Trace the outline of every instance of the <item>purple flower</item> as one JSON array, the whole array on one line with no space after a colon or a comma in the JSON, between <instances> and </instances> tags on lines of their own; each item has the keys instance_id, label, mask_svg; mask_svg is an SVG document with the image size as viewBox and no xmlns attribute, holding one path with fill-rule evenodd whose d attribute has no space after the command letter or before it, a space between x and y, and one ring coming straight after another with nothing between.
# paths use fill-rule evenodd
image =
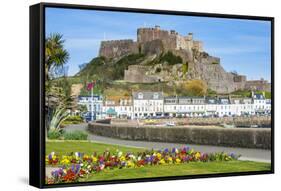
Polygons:
<instances>
[{"instance_id":1,"label":"purple flower","mask_svg":"<svg viewBox=\"0 0 281 191\"><path fill-rule=\"evenodd\" d=\"M55 179L63 175L63 169L61 168L58 169L53 171L52 170L51 174Z\"/></svg>"},{"instance_id":2,"label":"purple flower","mask_svg":"<svg viewBox=\"0 0 281 191\"><path fill-rule=\"evenodd\" d=\"M79 173L81 168L80 164L78 164L76 165L75 174Z\"/></svg>"},{"instance_id":3,"label":"purple flower","mask_svg":"<svg viewBox=\"0 0 281 191\"><path fill-rule=\"evenodd\" d=\"M72 172L75 172L75 166L76 165L72 164L71 169Z\"/></svg>"},{"instance_id":4,"label":"purple flower","mask_svg":"<svg viewBox=\"0 0 281 191\"><path fill-rule=\"evenodd\" d=\"M165 153L168 153L169 151L168 147L167 149L166 147L164 150Z\"/></svg>"},{"instance_id":5,"label":"purple flower","mask_svg":"<svg viewBox=\"0 0 281 191\"><path fill-rule=\"evenodd\" d=\"M124 161L122 161L121 164L122 167L126 166L126 162Z\"/></svg>"}]
</instances>

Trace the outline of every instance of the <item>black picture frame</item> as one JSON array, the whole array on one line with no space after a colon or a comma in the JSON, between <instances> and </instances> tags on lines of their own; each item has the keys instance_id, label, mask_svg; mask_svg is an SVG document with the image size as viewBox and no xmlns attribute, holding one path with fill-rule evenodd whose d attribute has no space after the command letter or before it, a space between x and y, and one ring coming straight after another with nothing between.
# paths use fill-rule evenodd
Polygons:
<instances>
[{"instance_id":1,"label":"black picture frame","mask_svg":"<svg viewBox=\"0 0 281 191\"><path fill-rule=\"evenodd\" d=\"M221 177L266 174L274 173L274 111L274 30L274 18L261 16L237 15L228 14L204 13L163 10L145 9L129 8L82 5L47 3L40 3L35 5L30 6L30 77L30 114L30 122L29 133L30 137L29 142L29 184L39 188L63 187L93 185L123 183L142 182L159 181L185 179ZM90 10L97 10L123 12L146 13L173 15L179 15L203 17L225 18L236 19L271 21L271 101L272 105L271 124L271 170L267 171L246 172L228 173L211 174L193 175L172 177L152 178L147 178L123 180L97 181L91 182L59 184L49 185L45 184L45 126L44 117L45 95L44 91L45 87L44 70L44 58L45 36L45 9L49 7L56 8Z\"/></svg>"}]
</instances>

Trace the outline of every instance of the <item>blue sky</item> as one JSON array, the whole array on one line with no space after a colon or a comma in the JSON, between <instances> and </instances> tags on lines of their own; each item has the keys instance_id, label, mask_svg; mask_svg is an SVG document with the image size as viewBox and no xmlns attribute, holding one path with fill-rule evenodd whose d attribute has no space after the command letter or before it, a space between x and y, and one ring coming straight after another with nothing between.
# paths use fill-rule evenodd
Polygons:
<instances>
[{"instance_id":1,"label":"blue sky","mask_svg":"<svg viewBox=\"0 0 281 191\"><path fill-rule=\"evenodd\" d=\"M136 30L140 27L153 27L157 25L166 30L174 29L182 35L185 35L191 31L194 35L194 39L203 41L205 51L214 56L221 58L221 63L226 71L236 71L247 76L248 80L264 78L270 81L271 75L271 48L270 41L271 27L269 21L260 21L236 19L211 18L205 17L178 16L151 14L129 13L70 9L46 8L46 34L55 33L62 33L65 40L65 46L70 54L70 58L67 64L69 68L68 74L73 75L78 72L80 64L87 63L93 58L97 56L101 40L128 39L132 39L136 40Z\"/></svg>"}]
</instances>

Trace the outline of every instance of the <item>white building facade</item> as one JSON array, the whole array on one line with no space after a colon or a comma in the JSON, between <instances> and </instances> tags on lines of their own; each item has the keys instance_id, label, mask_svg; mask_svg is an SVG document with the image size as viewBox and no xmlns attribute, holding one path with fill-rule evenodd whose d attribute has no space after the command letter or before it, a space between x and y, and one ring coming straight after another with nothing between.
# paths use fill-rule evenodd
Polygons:
<instances>
[{"instance_id":1,"label":"white building facade","mask_svg":"<svg viewBox=\"0 0 281 191\"><path fill-rule=\"evenodd\" d=\"M150 116L162 116L164 111L163 109L164 103L164 99L163 92L134 92L132 93L133 103L133 113L132 118L144 118Z\"/></svg>"},{"instance_id":2,"label":"white building facade","mask_svg":"<svg viewBox=\"0 0 281 191\"><path fill-rule=\"evenodd\" d=\"M95 116L96 119L100 119L102 118L103 100L102 96L100 95L94 95L93 97L89 96L79 96L78 99L78 104L81 105L85 105L87 107L87 111L93 114L89 114ZM93 110L92 108L93 105Z\"/></svg>"},{"instance_id":3,"label":"white building facade","mask_svg":"<svg viewBox=\"0 0 281 191\"><path fill-rule=\"evenodd\" d=\"M271 99L266 99L263 94L252 94L251 98L214 97L210 98L202 97L178 97L176 96L164 97L163 92L142 91L144 92L133 92L131 97L121 98L117 100L103 100L101 96L94 96L93 98L94 112L97 119L104 118L120 118L135 119L151 117L200 117L207 116L211 117L214 116L218 117L231 116L271 114ZM87 106L88 111L91 111L92 100L90 96L80 96L78 104L82 104Z\"/></svg>"}]
</instances>

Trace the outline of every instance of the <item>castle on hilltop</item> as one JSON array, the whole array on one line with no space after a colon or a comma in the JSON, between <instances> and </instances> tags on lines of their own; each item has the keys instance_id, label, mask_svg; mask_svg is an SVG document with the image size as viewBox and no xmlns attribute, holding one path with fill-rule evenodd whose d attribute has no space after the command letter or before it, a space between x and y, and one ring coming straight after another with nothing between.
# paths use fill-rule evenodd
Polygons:
<instances>
[{"instance_id":1,"label":"castle on hilltop","mask_svg":"<svg viewBox=\"0 0 281 191\"><path fill-rule=\"evenodd\" d=\"M203 53L203 43L200 41L193 40L193 34L188 32L187 36L183 36L179 34L174 30L164 30L160 29L160 26L156 26L153 28L137 28L137 40L136 42L131 39L117 40L102 41L99 52L99 56L103 56L107 58L112 58L122 56L127 54L136 53L159 53L164 50L185 50L190 51L193 49Z\"/></svg>"},{"instance_id":2,"label":"castle on hilltop","mask_svg":"<svg viewBox=\"0 0 281 191\"><path fill-rule=\"evenodd\" d=\"M270 83L260 83L247 81L247 77L234 72L226 72L220 63L220 58L208 54L203 48L203 42L193 39L193 34L189 33L185 36L180 34L174 30L163 30L157 25L153 28L137 28L137 40L135 41L131 39L117 40L102 41L99 52L99 56L102 56L108 59L115 58L119 58L126 55L133 54L143 54L147 56L147 63L150 57L158 56L168 51L172 52L173 54L182 58L182 63L166 66L161 63L158 63L150 66L145 64L136 62L134 65L130 65L124 72L124 81L134 83L144 83L167 82L175 81L176 76L178 82L182 80L200 79L206 82L208 88L222 94L228 93L239 90L250 89L254 89L270 91ZM188 72L183 72L183 64L188 64Z\"/></svg>"}]
</instances>

